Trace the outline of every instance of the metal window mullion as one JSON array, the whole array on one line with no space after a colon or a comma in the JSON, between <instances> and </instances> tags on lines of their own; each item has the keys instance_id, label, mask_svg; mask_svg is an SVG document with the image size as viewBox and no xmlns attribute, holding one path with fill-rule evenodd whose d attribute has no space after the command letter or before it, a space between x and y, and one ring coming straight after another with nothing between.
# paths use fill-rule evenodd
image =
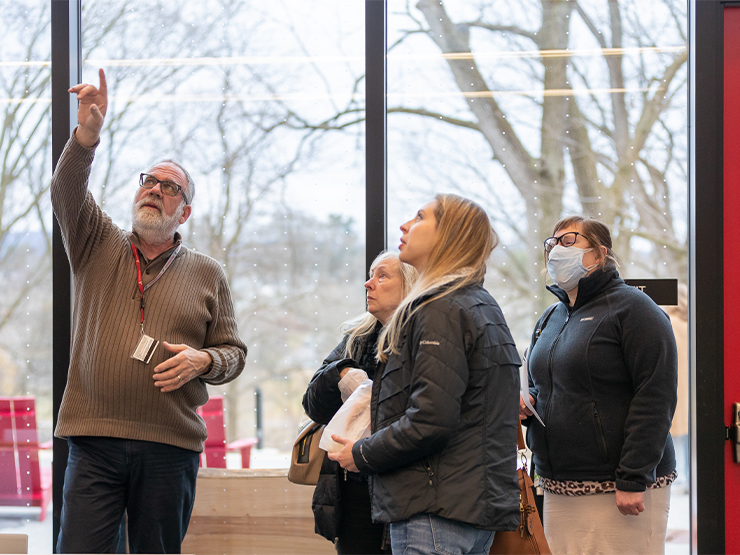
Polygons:
<instances>
[{"instance_id":1,"label":"metal window mullion","mask_svg":"<svg viewBox=\"0 0 740 555\"><path fill-rule=\"evenodd\" d=\"M51 0L51 39L52 157L52 168L55 168L76 121L76 99L68 93L68 87L81 81L81 0ZM53 295L52 311L53 325L53 424L56 428L59 409L66 384L70 356L72 305L72 277L58 222L54 216L52 229ZM67 443L55 437L54 443L53 488L53 549L56 554L56 542L59 532L63 485L67 456Z\"/></svg>"},{"instance_id":2,"label":"metal window mullion","mask_svg":"<svg viewBox=\"0 0 740 555\"><path fill-rule=\"evenodd\" d=\"M690 430L691 476L692 553L725 553L724 426L724 363L723 190L724 186L723 167L724 29L724 3L719 0L691 0L689 22L689 290L691 426Z\"/></svg>"},{"instance_id":3,"label":"metal window mullion","mask_svg":"<svg viewBox=\"0 0 740 555\"><path fill-rule=\"evenodd\" d=\"M365 47L366 69L365 81L366 101L366 271L369 272L370 264L379 252L387 248L387 204L386 91L387 74L386 69L386 24L387 4L386 0L365 0Z\"/></svg>"}]
</instances>

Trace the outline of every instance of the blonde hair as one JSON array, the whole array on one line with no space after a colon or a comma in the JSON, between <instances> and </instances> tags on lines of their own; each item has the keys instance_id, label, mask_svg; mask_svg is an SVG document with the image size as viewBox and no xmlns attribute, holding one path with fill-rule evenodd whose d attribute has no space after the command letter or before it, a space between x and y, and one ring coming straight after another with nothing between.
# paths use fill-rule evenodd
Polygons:
<instances>
[{"instance_id":1,"label":"blonde hair","mask_svg":"<svg viewBox=\"0 0 740 555\"><path fill-rule=\"evenodd\" d=\"M386 362L389 353L399 354L403 328L412 316L425 305L466 286L483 281L486 271L486 262L498 242L498 238L485 211L475 202L453 194L436 194L434 214L437 221L437 232L423 271L408 295L404 298L387 325L380 333L377 357L380 362ZM421 303L415 303L418 299L428 295L435 290L439 290Z\"/></svg>"},{"instance_id":2,"label":"blonde hair","mask_svg":"<svg viewBox=\"0 0 740 555\"><path fill-rule=\"evenodd\" d=\"M368 311L359 316L343 323L340 328L343 334L348 336L345 346L344 357L353 359L361 353L366 342L375 329L378 319ZM397 254L384 251L375 258L370 267L370 276L371 278L375 269L381 262L388 260L395 260L397 269L402 281L402 297L407 296L418 276L416 269L408 264L401 262Z\"/></svg>"}]
</instances>

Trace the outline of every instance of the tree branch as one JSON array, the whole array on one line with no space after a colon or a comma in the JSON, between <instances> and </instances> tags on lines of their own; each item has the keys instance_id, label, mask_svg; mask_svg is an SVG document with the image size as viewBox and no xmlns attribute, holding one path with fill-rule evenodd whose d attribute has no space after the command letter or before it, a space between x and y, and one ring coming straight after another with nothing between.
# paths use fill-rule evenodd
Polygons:
<instances>
[{"instance_id":1,"label":"tree branch","mask_svg":"<svg viewBox=\"0 0 740 555\"><path fill-rule=\"evenodd\" d=\"M425 117L432 118L438 121L442 121L456 126L470 129L480 131L480 127L477 123L448 116L437 112L433 112L422 108L412 108L396 107L387 109L387 114L396 113L402 113L419 115Z\"/></svg>"},{"instance_id":2,"label":"tree branch","mask_svg":"<svg viewBox=\"0 0 740 555\"><path fill-rule=\"evenodd\" d=\"M502 163L513 182L524 198L531 201L538 195L532 186L539 177L535 170L535 162L517 136L495 99L491 96L467 100L468 107L477 119L480 130L491 147L494 155ZM420 0L417 7L424 15L431 30L430 36L444 54L466 52L470 51L465 35L449 18L441 2L433 0ZM461 93L489 91L490 90L480 72L474 59L457 60L449 57L446 61L452 72Z\"/></svg>"},{"instance_id":3,"label":"tree branch","mask_svg":"<svg viewBox=\"0 0 740 555\"><path fill-rule=\"evenodd\" d=\"M538 37L535 32L525 30L520 27L512 25L499 25L486 23L479 20L475 20L477 21L463 22L459 24L469 27L476 27L488 30L492 32L498 32L509 33L527 38L537 45L538 43Z\"/></svg>"}]
</instances>

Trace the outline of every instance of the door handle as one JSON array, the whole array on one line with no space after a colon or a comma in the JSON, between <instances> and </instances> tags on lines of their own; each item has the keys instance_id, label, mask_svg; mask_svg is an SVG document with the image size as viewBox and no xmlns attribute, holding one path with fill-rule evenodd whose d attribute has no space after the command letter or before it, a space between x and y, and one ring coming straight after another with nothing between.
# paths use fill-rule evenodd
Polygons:
<instances>
[{"instance_id":1,"label":"door handle","mask_svg":"<svg viewBox=\"0 0 740 555\"><path fill-rule=\"evenodd\" d=\"M733 412L732 425L726 429L726 438L731 441L733 453L733 458L735 463L740 463L740 403L733 403Z\"/></svg>"}]
</instances>

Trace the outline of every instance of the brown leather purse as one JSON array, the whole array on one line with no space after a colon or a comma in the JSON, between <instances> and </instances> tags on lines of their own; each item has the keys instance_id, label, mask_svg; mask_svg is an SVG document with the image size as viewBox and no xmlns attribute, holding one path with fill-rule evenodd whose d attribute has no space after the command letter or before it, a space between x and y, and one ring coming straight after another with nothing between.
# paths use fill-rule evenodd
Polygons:
<instances>
[{"instance_id":1,"label":"brown leather purse","mask_svg":"<svg viewBox=\"0 0 740 555\"><path fill-rule=\"evenodd\" d=\"M294 443L288 475L288 480L293 483L304 485L316 485L320 474L321 467L326 456L326 451L320 449L319 445L325 426L308 420L302 429Z\"/></svg>"},{"instance_id":2,"label":"brown leather purse","mask_svg":"<svg viewBox=\"0 0 740 555\"><path fill-rule=\"evenodd\" d=\"M527 471L526 462L523 467L517 470L520 490L520 526L514 531L497 531L494 536L493 543L489 552L490 555L510 555L551 554L544 532L537 508L535 504L532 481ZM521 453L526 449L521 424L519 422L518 437L518 449Z\"/></svg>"}]
</instances>

